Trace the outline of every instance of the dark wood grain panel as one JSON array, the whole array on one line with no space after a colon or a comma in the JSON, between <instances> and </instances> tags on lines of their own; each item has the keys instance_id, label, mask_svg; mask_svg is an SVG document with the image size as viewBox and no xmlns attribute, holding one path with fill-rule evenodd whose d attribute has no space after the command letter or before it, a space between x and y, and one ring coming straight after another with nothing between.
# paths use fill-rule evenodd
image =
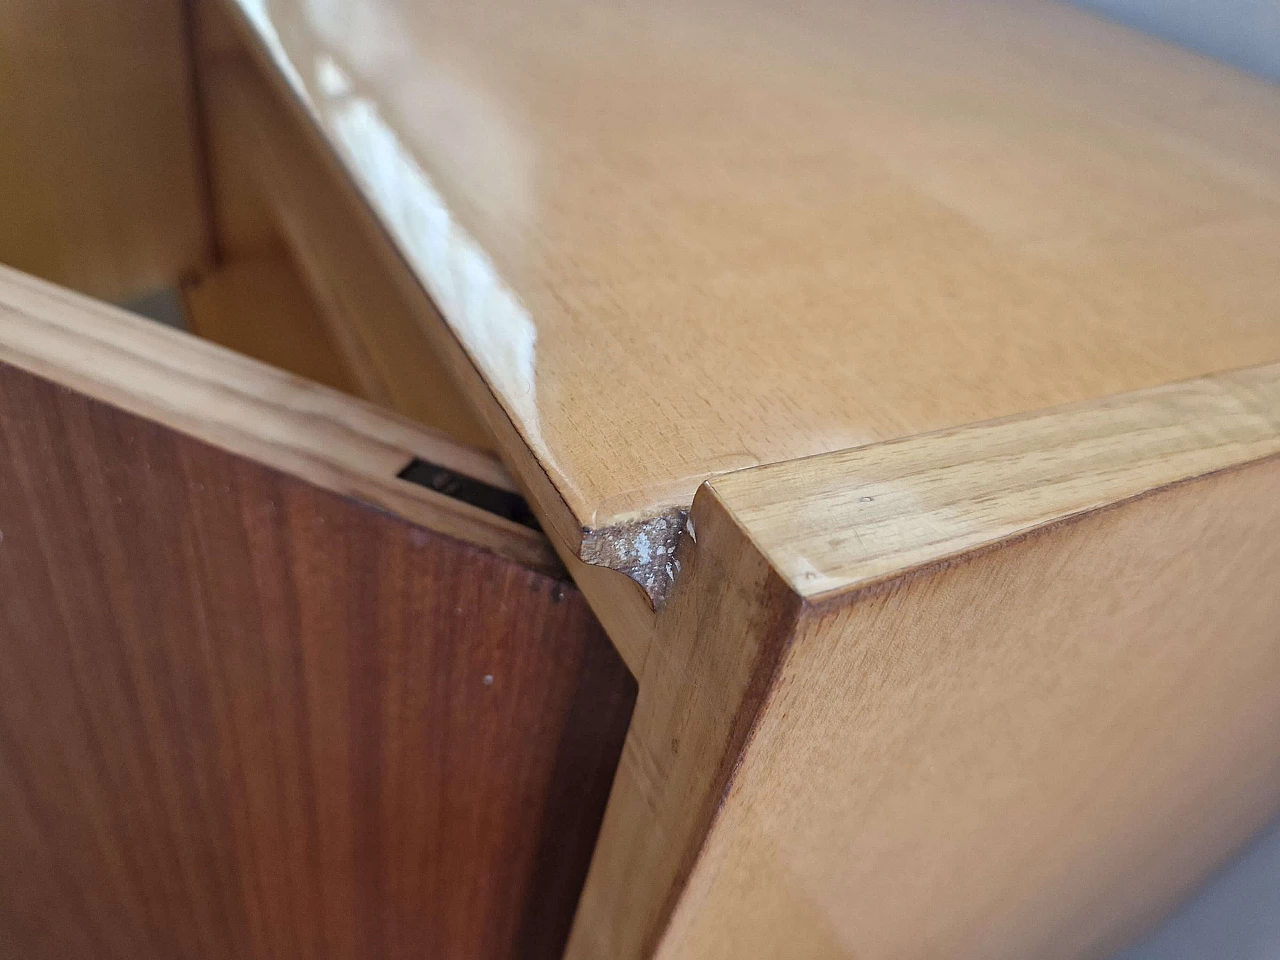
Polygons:
<instances>
[{"instance_id":1,"label":"dark wood grain panel","mask_svg":"<svg viewBox=\"0 0 1280 960\"><path fill-rule=\"evenodd\" d=\"M0 366L0 805L0 956L29 958L552 957L562 945L629 718L635 685L572 585L93 400L12 367Z\"/></svg>"}]
</instances>

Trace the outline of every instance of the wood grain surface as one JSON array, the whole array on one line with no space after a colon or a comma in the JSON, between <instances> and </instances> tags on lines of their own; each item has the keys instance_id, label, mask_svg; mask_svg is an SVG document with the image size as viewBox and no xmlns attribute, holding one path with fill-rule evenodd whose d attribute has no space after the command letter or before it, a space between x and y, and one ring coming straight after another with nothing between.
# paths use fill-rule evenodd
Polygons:
<instances>
[{"instance_id":1,"label":"wood grain surface","mask_svg":"<svg viewBox=\"0 0 1280 960\"><path fill-rule=\"evenodd\" d=\"M238 454L303 477L308 482L379 507L496 552L528 567L556 574L563 568L545 537L528 528L396 478L415 456L502 489L515 490L509 475L491 456L456 444L443 435L391 413L186 334L167 328L0 266L0 359L83 393Z\"/></svg>"},{"instance_id":2,"label":"wood grain surface","mask_svg":"<svg viewBox=\"0 0 1280 960\"><path fill-rule=\"evenodd\" d=\"M188 47L182 0L6 0L0 13L0 262L110 300L122 302L175 284L188 273L204 266L212 252L207 229Z\"/></svg>"},{"instance_id":3,"label":"wood grain surface","mask_svg":"<svg viewBox=\"0 0 1280 960\"><path fill-rule=\"evenodd\" d=\"M363 396L437 429L472 447L492 449L495 442L479 421L397 287L374 244L361 243L360 213L351 205L359 203L319 141L309 135L303 121L277 102L278 92L257 75L252 62L226 63L210 78L244 142L242 161L270 205L271 213L318 302L335 341L358 379Z\"/></svg>"},{"instance_id":4,"label":"wood grain surface","mask_svg":"<svg viewBox=\"0 0 1280 960\"><path fill-rule=\"evenodd\" d=\"M197 114L204 151L210 227L217 265L279 252L281 245L275 225L246 160L246 133L232 116L217 78L221 68L242 55L236 24L222 0L183 0L188 6L192 36L190 61L196 84Z\"/></svg>"},{"instance_id":5,"label":"wood grain surface","mask_svg":"<svg viewBox=\"0 0 1280 960\"><path fill-rule=\"evenodd\" d=\"M800 622L714 826L657 955L661 960L743 958L1103 959L1169 912L1280 809L1280 458L1273 457L1133 500L809 609Z\"/></svg>"},{"instance_id":6,"label":"wood grain surface","mask_svg":"<svg viewBox=\"0 0 1280 960\"><path fill-rule=\"evenodd\" d=\"M574 587L487 550L214 446L5 364L0 369L0 800L6 824L0 838L0 954L42 958L556 958L565 936L630 712L635 685Z\"/></svg>"},{"instance_id":7,"label":"wood grain surface","mask_svg":"<svg viewBox=\"0 0 1280 960\"><path fill-rule=\"evenodd\" d=\"M374 253L358 288L344 287L343 295L362 289L372 275L385 277L393 287L387 301L397 300L407 308L417 329L425 335L431 349L461 387L484 431L491 437L533 507L552 544L608 630L610 637L636 674L641 668L654 624L652 599L634 579L606 567L585 563L578 557L584 531L565 505L542 464L524 444L517 429L446 322L381 222L363 199L345 167L334 157L313 117L295 97L288 77L282 76L238 6L228 8L243 14L234 20L263 80L276 91L278 104L293 114L292 122L299 123L311 155L308 166L316 160L330 168L329 188L342 193L330 206L299 205L292 208L302 214L342 210L351 215L344 228L350 230L350 245ZM312 243L308 245L317 262L331 252ZM277 150L289 141L274 136L263 148ZM329 281L346 276L346 270L333 266ZM327 238L330 232L322 228L311 237ZM255 162L270 162L270 156L256 158ZM341 319L343 312L335 310L333 317Z\"/></svg>"},{"instance_id":8,"label":"wood grain surface","mask_svg":"<svg viewBox=\"0 0 1280 960\"><path fill-rule=\"evenodd\" d=\"M567 954L569 960L761 958L1101 957L1173 904L1280 808L1280 633L1280 539L1280 372L1271 365L1088 403L729 475L703 484L675 559L682 570L670 602L657 613L644 658L636 711Z\"/></svg>"},{"instance_id":9,"label":"wood grain surface","mask_svg":"<svg viewBox=\"0 0 1280 960\"><path fill-rule=\"evenodd\" d=\"M569 517L561 533L572 548L623 568L654 547L654 530L627 523L688 508L697 485L712 475L1280 360L1280 89L1059 3L1042 0L913 0L693 2L401 3L394 0L239 0L267 56L328 139L516 427L519 448L535 454Z\"/></svg>"},{"instance_id":10,"label":"wood grain surface","mask_svg":"<svg viewBox=\"0 0 1280 960\"><path fill-rule=\"evenodd\" d=\"M754 542L797 593L811 599L845 592L977 549L1193 477L1280 452L1280 365L1269 365L1168 385L1096 401L727 475L710 482L718 497L750 531Z\"/></svg>"}]
</instances>

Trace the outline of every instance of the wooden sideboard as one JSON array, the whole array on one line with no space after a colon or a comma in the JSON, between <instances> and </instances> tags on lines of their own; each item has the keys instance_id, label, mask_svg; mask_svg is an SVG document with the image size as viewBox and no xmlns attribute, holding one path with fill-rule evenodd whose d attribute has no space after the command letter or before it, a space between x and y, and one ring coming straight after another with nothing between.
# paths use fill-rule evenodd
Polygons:
<instances>
[{"instance_id":1,"label":"wooden sideboard","mask_svg":"<svg viewBox=\"0 0 1280 960\"><path fill-rule=\"evenodd\" d=\"M0 105L0 212L0 309L0 797L11 821L0 842L0 956L402 957L636 960L1103 957L1170 909L1280 808L1280 89L1049 0L660 1L122 0L114 18L81 1L48 13L23 0L2 14ZM178 290L192 338L84 297L127 301L166 285Z\"/></svg>"}]
</instances>

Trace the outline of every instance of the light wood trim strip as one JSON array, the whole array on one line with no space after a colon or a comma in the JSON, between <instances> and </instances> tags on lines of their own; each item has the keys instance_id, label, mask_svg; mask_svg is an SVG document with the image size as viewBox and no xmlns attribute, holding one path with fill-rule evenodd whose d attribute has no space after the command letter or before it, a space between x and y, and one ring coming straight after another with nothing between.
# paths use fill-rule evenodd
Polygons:
<instances>
[{"instance_id":1,"label":"light wood trim strip","mask_svg":"<svg viewBox=\"0 0 1280 960\"><path fill-rule=\"evenodd\" d=\"M982 766L1003 768L990 785L1026 779L1035 839L1054 855L1080 856L1087 865L1059 888L1072 894L1127 889L1116 877L1134 877L1164 903L1216 862L1276 805L1274 784L1257 785L1256 769L1280 769L1271 739L1234 717L1238 654L1260 664L1246 707L1274 703L1274 555L1267 539L1280 460L1280 365L1238 371L1012 419L725 475L700 487L676 559L683 568L670 602L658 613L639 676L640 696L566 957L570 960L677 960L791 951L816 957L911 956L924 921L952 909L976 918L973 951L947 941L951 956L1039 956L1036 949L996 951L984 895L1018 873L1012 868L970 884L940 883L931 902L911 896L889 903L862 877L831 897L832 915L872 904L866 950L825 935L842 925L808 912L846 871L869 864L867 878L898 871L916 836L963 815L994 837L1009 834L1010 815L986 819ZM1061 831L1061 818L1042 795L1060 796L1056 770L1070 762L1080 784L1105 783L1087 834ZM1239 786L1237 815L1221 826L1178 813L1176 784L1193 785L1201 804L1224 782ZM1035 911L1060 899L1048 885L1002 922L1024 944L1052 932ZM1116 899L1114 915L1069 902L1073 930L1107 935L1144 911ZM1138 835L1171 851L1169 836L1201 845L1147 876ZM1161 803L1108 826L1108 804L1155 792ZM1086 704L1079 714L1129 725L1131 741L1087 728L1062 702ZM1169 693L1183 678L1198 699L1170 722ZM778 775L765 765L816 752L822 756ZM970 655L963 677L949 663L963 633ZM1114 765L1109 751L1118 741L1135 745L1132 763ZM938 583L970 585L944 605L935 603ZM1237 555L1229 529L1260 524ZM961 788L931 789L928 778L943 768ZM1220 745L1234 743L1260 762L1232 761ZM895 780L898 771L924 770L922 788ZM1114 590L1100 590L1098 569L1118 569ZM804 858L770 845L795 835ZM788 737L783 748L757 746L780 730ZM972 849L946 864L972 870ZM914 914L894 927L894 910L905 903ZM874 937L893 935L902 941L877 951ZM1108 658L1128 661L1113 672L1097 669ZM1017 575L1025 584L1013 602L1009 584ZM1002 734L1026 737L1012 752ZM718 887L726 861L738 872ZM1201 772L1221 760L1221 779ZM1036 685L1048 677L1055 703ZM872 831L869 808L885 816ZM1037 607L1050 586L1054 603Z\"/></svg>"},{"instance_id":2,"label":"light wood trim strip","mask_svg":"<svg viewBox=\"0 0 1280 960\"><path fill-rule=\"evenodd\" d=\"M443 534L480 546L534 569L558 575L563 569L545 536L479 509L395 478L412 457L418 457L510 490L510 480L496 462L398 416L232 352L0 266L0 360L235 453L249 457L333 491L376 505Z\"/></svg>"},{"instance_id":3,"label":"light wood trim strip","mask_svg":"<svg viewBox=\"0 0 1280 960\"><path fill-rule=\"evenodd\" d=\"M637 676L640 691L566 953L565 960L648 960L703 846L803 605L753 545L716 497L703 487L694 501L690 522L698 532L696 544L687 536L678 549L682 572L670 602L659 610Z\"/></svg>"},{"instance_id":4,"label":"light wood trim strip","mask_svg":"<svg viewBox=\"0 0 1280 960\"><path fill-rule=\"evenodd\" d=\"M1172 484L1280 453L1280 363L1161 386L1104 399L725 475L708 483L798 595L814 599L865 587L908 570L951 558Z\"/></svg>"}]
</instances>

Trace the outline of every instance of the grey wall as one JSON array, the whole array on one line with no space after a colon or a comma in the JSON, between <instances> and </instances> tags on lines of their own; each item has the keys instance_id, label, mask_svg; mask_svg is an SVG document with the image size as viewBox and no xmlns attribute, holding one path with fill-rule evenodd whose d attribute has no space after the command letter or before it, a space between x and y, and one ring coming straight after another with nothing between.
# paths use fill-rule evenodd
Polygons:
<instances>
[{"instance_id":1,"label":"grey wall","mask_svg":"<svg viewBox=\"0 0 1280 960\"><path fill-rule=\"evenodd\" d=\"M1278 821L1241 856L1217 875L1195 898L1141 943L1118 955L1112 960L1277 960L1280 956L1280 825Z\"/></svg>"},{"instance_id":2,"label":"grey wall","mask_svg":"<svg viewBox=\"0 0 1280 960\"><path fill-rule=\"evenodd\" d=\"M1280 0L1073 0L1076 4L1143 31L1175 42L1280 83Z\"/></svg>"}]
</instances>

